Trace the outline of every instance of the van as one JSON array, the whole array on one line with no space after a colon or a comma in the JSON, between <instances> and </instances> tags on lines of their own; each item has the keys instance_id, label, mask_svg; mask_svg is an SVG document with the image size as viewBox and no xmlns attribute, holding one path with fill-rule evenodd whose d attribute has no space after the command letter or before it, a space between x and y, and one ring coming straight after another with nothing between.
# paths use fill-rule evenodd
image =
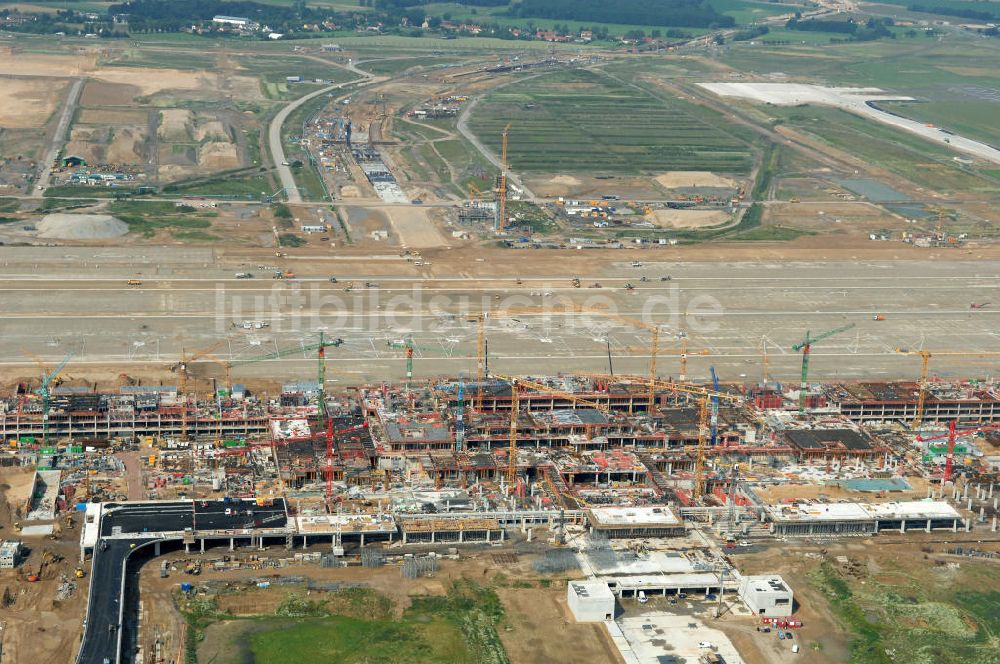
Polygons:
<instances>
[{"instance_id":1,"label":"van","mask_svg":"<svg viewBox=\"0 0 1000 664\"><path fill-rule=\"evenodd\" d=\"M645 592L641 590L639 591L638 592L638 601L640 604L644 604L648 602L648 598L645 593Z\"/></svg>"}]
</instances>

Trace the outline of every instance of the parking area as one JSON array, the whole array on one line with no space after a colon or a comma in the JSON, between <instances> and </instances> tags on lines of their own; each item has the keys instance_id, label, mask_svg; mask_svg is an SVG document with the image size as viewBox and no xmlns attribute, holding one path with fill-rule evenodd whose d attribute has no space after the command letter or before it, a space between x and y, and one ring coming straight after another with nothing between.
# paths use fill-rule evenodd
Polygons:
<instances>
[{"instance_id":1,"label":"parking area","mask_svg":"<svg viewBox=\"0 0 1000 664\"><path fill-rule=\"evenodd\" d=\"M704 656L715 656L727 664L743 664L743 660L730 640L720 630L710 627L696 616L658 612L622 618L617 621L633 657L624 653L626 660L643 664L676 664L698 662Z\"/></svg>"}]
</instances>

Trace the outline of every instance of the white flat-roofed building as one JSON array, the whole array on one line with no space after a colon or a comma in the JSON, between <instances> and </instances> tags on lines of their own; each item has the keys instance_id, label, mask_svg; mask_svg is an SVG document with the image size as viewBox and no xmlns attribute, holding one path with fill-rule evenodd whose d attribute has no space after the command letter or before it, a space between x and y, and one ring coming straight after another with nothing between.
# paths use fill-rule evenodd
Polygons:
<instances>
[{"instance_id":1,"label":"white flat-roofed building","mask_svg":"<svg viewBox=\"0 0 1000 664\"><path fill-rule=\"evenodd\" d=\"M740 597L752 612L757 615L785 617L792 615L793 609L793 592L781 577L776 575L767 575L765 576L746 576L741 579L739 587Z\"/></svg>"},{"instance_id":2,"label":"white flat-roofed building","mask_svg":"<svg viewBox=\"0 0 1000 664\"><path fill-rule=\"evenodd\" d=\"M885 530L904 532L915 529L927 532L943 529L955 531L966 524L961 515L954 507L943 501L910 501L872 504L862 503L803 503L766 507L767 518L772 524L772 533L783 536L850 535L870 535Z\"/></svg>"},{"instance_id":3,"label":"white flat-roofed building","mask_svg":"<svg viewBox=\"0 0 1000 664\"><path fill-rule=\"evenodd\" d=\"M647 506L643 507L601 507L588 509L586 514L591 530L603 533L610 538L659 537L684 535L685 529L683 522L666 506Z\"/></svg>"},{"instance_id":4,"label":"white flat-roofed building","mask_svg":"<svg viewBox=\"0 0 1000 664\"><path fill-rule=\"evenodd\" d=\"M231 25L237 27L244 28L250 26L251 22L249 18L220 15L213 16L212 22L215 23L225 25Z\"/></svg>"},{"instance_id":5,"label":"white flat-roofed building","mask_svg":"<svg viewBox=\"0 0 1000 664\"><path fill-rule=\"evenodd\" d=\"M605 581L571 581L568 585L567 598L569 607L578 622L601 622L613 620L615 613L615 597Z\"/></svg>"}]
</instances>

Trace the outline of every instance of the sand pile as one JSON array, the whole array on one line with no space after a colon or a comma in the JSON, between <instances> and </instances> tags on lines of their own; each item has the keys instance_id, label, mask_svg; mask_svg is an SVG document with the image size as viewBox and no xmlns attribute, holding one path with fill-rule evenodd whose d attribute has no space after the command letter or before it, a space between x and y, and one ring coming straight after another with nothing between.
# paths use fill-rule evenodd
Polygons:
<instances>
[{"instance_id":1,"label":"sand pile","mask_svg":"<svg viewBox=\"0 0 1000 664\"><path fill-rule=\"evenodd\" d=\"M36 226L39 232L38 236L42 238L85 240L101 239L118 237L126 234L129 229L128 225L120 220L109 215L83 214L48 214Z\"/></svg>"}]
</instances>

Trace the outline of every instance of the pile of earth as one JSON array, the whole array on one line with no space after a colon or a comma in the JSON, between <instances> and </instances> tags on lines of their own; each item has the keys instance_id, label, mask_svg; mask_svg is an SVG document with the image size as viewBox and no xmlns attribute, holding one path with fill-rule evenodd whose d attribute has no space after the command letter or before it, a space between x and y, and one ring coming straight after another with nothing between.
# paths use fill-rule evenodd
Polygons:
<instances>
[{"instance_id":1,"label":"pile of earth","mask_svg":"<svg viewBox=\"0 0 1000 664\"><path fill-rule=\"evenodd\" d=\"M119 237L126 234L130 228L126 223L110 215L90 214L73 214L58 213L46 215L36 226L38 233L38 237L44 238L82 240L92 240Z\"/></svg>"}]
</instances>

